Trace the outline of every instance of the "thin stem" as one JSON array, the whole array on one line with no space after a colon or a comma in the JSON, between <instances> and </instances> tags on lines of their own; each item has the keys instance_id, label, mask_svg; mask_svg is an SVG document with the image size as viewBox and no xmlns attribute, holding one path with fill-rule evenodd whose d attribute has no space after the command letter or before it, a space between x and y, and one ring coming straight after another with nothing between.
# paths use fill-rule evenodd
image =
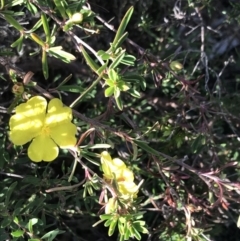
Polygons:
<instances>
[{"instance_id":1,"label":"thin stem","mask_svg":"<svg viewBox=\"0 0 240 241\"><path fill-rule=\"evenodd\" d=\"M52 188L45 190L45 192L50 193L50 192L61 191L71 190L80 186L85 182L85 178L84 180L77 184L68 186L58 187Z\"/></svg>"},{"instance_id":2,"label":"thin stem","mask_svg":"<svg viewBox=\"0 0 240 241\"><path fill-rule=\"evenodd\" d=\"M74 162L72 170L70 175L68 179L68 182L71 182L72 179L76 169L78 161L75 159L74 158Z\"/></svg>"},{"instance_id":3,"label":"thin stem","mask_svg":"<svg viewBox=\"0 0 240 241\"><path fill-rule=\"evenodd\" d=\"M98 84L101 79L102 75L101 75L85 90L70 106L70 108L72 108L76 106L76 105L80 103L80 102L93 88Z\"/></svg>"}]
</instances>

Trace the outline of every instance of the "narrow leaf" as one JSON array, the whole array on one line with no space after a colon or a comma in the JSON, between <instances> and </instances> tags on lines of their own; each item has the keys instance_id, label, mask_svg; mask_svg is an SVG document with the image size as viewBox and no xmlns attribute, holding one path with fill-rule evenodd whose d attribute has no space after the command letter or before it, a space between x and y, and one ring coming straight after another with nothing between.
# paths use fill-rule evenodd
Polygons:
<instances>
[{"instance_id":1,"label":"narrow leaf","mask_svg":"<svg viewBox=\"0 0 240 241\"><path fill-rule=\"evenodd\" d=\"M56 6L56 7L60 13L61 15L64 19L64 20L67 19L68 16L67 15L65 11L66 7L65 9L65 6L63 6L63 2L65 1L59 0L54 0L54 2Z\"/></svg>"},{"instance_id":2,"label":"narrow leaf","mask_svg":"<svg viewBox=\"0 0 240 241\"><path fill-rule=\"evenodd\" d=\"M84 58L89 66L94 72L98 74L97 72L100 67L101 66L98 66L95 62L88 54L83 47L81 47L82 53Z\"/></svg>"},{"instance_id":3,"label":"narrow leaf","mask_svg":"<svg viewBox=\"0 0 240 241\"><path fill-rule=\"evenodd\" d=\"M10 15L6 14L3 14L6 21L9 23L19 31L22 32L23 31L23 27Z\"/></svg>"},{"instance_id":4,"label":"narrow leaf","mask_svg":"<svg viewBox=\"0 0 240 241\"><path fill-rule=\"evenodd\" d=\"M121 52L113 61L109 67L109 69L113 69L117 67L121 62L125 55L125 50Z\"/></svg>"},{"instance_id":5,"label":"narrow leaf","mask_svg":"<svg viewBox=\"0 0 240 241\"><path fill-rule=\"evenodd\" d=\"M55 57L62 60L63 61L67 63L69 63L74 60L76 59L75 56L63 50L62 50L59 48L53 47L55 48L51 48L47 51L50 53Z\"/></svg>"},{"instance_id":6,"label":"narrow leaf","mask_svg":"<svg viewBox=\"0 0 240 241\"><path fill-rule=\"evenodd\" d=\"M118 29L112 44L112 47L115 48L115 46L124 33L128 23L129 23L131 17L134 9L135 8L131 7L129 9L123 18Z\"/></svg>"},{"instance_id":7,"label":"narrow leaf","mask_svg":"<svg viewBox=\"0 0 240 241\"><path fill-rule=\"evenodd\" d=\"M30 35L32 39L33 40L38 44L43 47L45 47L45 43L44 42L37 34L33 33L30 34Z\"/></svg>"},{"instance_id":8,"label":"narrow leaf","mask_svg":"<svg viewBox=\"0 0 240 241\"><path fill-rule=\"evenodd\" d=\"M113 45L112 43L113 48L114 47L113 51L114 49L116 51L122 44L127 38L128 37L128 33L126 33L128 32L124 33L116 43L114 46Z\"/></svg>"},{"instance_id":9,"label":"narrow leaf","mask_svg":"<svg viewBox=\"0 0 240 241\"><path fill-rule=\"evenodd\" d=\"M9 201L12 194L17 185L17 182L13 182L9 187L6 195L5 202L5 206L8 207Z\"/></svg>"},{"instance_id":10,"label":"narrow leaf","mask_svg":"<svg viewBox=\"0 0 240 241\"><path fill-rule=\"evenodd\" d=\"M46 43L50 43L50 39L51 35L48 22L46 15L43 13L41 14L41 18L43 26L43 27L46 37Z\"/></svg>"},{"instance_id":11,"label":"narrow leaf","mask_svg":"<svg viewBox=\"0 0 240 241\"><path fill-rule=\"evenodd\" d=\"M116 81L120 78L119 77L115 70L114 69L110 69L108 73L109 79L115 81Z\"/></svg>"},{"instance_id":12,"label":"narrow leaf","mask_svg":"<svg viewBox=\"0 0 240 241\"><path fill-rule=\"evenodd\" d=\"M48 239L46 240L50 241L54 240L56 236L60 234L65 233L65 231L60 230L56 229L56 230L51 231L47 233L43 236L42 235L41 239Z\"/></svg>"},{"instance_id":13,"label":"narrow leaf","mask_svg":"<svg viewBox=\"0 0 240 241\"><path fill-rule=\"evenodd\" d=\"M123 108L123 104L121 99L120 96L117 98L115 98L117 106L118 106L119 110L122 110Z\"/></svg>"},{"instance_id":14,"label":"narrow leaf","mask_svg":"<svg viewBox=\"0 0 240 241\"><path fill-rule=\"evenodd\" d=\"M109 227L108 234L108 236L112 236L112 235L114 232L117 224L117 220L115 218L111 223Z\"/></svg>"},{"instance_id":15,"label":"narrow leaf","mask_svg":"<svg viewBox=\"0 0 240 241\"><path fill-rule=\"evenodd\" d=\"M140 141L135 139L133 139L134 144L135 143L144 150L151 154L158 156L159 156L159 152L152 148L145 142Z\"/></svg>"},{"instance_id":16,"label":"narrow leaf","mask_svg":"<svg viewBox=\"0 0 240 241\"><path fill-rule=\"evenodd\" d=\"M43 50L42 53L42 69L45 79L48 79L49 75L48 66L47 58L47 54L45 50Z\"/></svg>"}]
</instances>

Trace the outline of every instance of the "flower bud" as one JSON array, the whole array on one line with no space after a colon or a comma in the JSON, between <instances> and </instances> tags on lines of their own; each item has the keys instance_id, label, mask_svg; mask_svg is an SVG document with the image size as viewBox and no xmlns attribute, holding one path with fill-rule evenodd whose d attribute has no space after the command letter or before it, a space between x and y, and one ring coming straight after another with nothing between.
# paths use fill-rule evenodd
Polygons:
<instances>
[{"instance_id":1,"label":"flower bud","mask_svg":"<svg viewBox=\"0 0 240 241\"><path fill-rule=\"evenodd\" d=\"M79 13L74 13L71 18L70 21L73 23L81 23L83 20L83 14Z\"/></svg>"},{"instance_id":2,"label":"flower bud","mask_svg":"<svg viewBox=\"0 0 240 241\"><path fill-rule=\"evenodd\" d=\"M18 82L14 84L12 88L12 92L16 95L22 95L24 92L24 87L22 83Z\"/></svg>"},{"instance_id":3,"label":"flower bud","mask_svg":"<svg viewBox=\"0 0 240 241\"><path fill-rule=\"evenodd\" d=\"M172 61L170 64L170 68L174 71L179 71L183 69L183 66L180 62L176 61Z\"/></svg>"}]
</instances>

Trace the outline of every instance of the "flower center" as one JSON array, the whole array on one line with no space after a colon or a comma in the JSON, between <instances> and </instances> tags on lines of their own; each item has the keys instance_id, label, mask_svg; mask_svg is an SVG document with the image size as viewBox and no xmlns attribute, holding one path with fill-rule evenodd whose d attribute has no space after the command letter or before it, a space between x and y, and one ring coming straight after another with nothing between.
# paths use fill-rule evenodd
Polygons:
<instances>
[{"instance_id":1,"label":"flower center","mask_svg":"<svg viewBox=\"0 0 240 241\"><path fill-rule=\"evenodd\" d=\"M50 136L50 128L48 126L44 125L41 131L41 135L48 136Z\"/></svg>"},{"instance_id":2,"label":"flower center","mask_svg":"<svg viewBox=\"0 0 240 241\"><path fill-rule=\"evenodd\" d=\"M124 182L125 181L125 177L120 177L116 180L119 182Z\"/></svg>"}]
</instances>

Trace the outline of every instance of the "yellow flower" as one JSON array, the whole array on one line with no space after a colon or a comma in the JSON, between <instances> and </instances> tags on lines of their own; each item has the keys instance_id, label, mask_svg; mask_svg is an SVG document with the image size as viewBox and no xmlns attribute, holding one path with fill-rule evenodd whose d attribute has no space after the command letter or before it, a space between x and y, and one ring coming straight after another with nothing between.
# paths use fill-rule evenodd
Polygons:
<instances>
[{"instance_id":1,"label":"yellow flower","mask_svg":"<svg viewBox=\"0 0 240 241\"><path fill-rule=\"evenodd\" d=\"M118 190L121 194L121 198L127 199L131 198L135 198L138 191L138 187L134 182L134 176L132 171L128 168L127 168L125 164L121 159L117 158L112 159L110 155L107 151L105 151L101 153L101 162L105 180L110 183L114 180L116 181L118 186Z\"/></svg>"},{"instance_id":2,"label":"yellow flower","mask_svg":"<svg viewBox=\"0 0 240 241\"><path fill-rule=\"evenodd\" d=\"M72 118L72 112L71 108L63 106L63 104L60 99L55 98L50 101L47 107L47 100L40 96L34 96L26 102L16 107L16 114L11 117L9 122L10 128L9 139L16 145L23 145L28 142L32 141L28 149L28 155L31 160L35 162L46 161L53 161L58 156L59 148L70 148L75 146L76 140L77 127L71 122Z\"/></svg>"},{"instance_id":3,"label":"yellow flower","mask_svg":"<svg viewBox=\"0 0 240 241\"><path fill-rule=\"evenodd\" d=\"M121 174L124 169L126 169L126 166L124 162L118 158L116 158L112 159L110 155L107 151L105 151L101 153L101 159L102 167L104 174L105 179L110 180L114 178L114 174L116 179L117 179L121 177Z\"/></svg>"}]
</instances>

